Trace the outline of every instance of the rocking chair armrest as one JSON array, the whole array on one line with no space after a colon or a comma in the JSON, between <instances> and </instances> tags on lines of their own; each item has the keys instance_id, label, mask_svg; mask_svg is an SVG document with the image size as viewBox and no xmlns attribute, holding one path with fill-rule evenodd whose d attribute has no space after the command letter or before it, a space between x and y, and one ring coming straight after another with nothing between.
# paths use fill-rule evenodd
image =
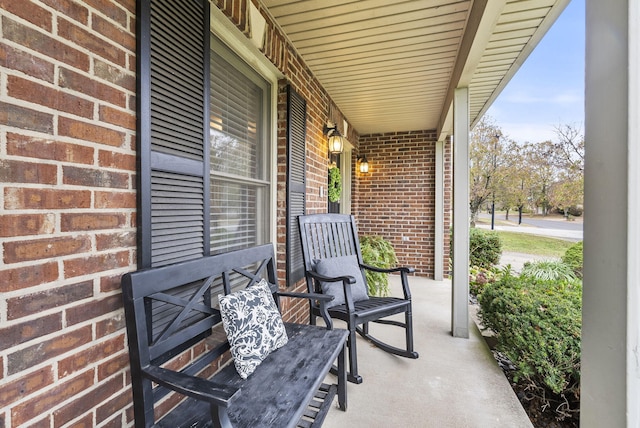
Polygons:
<instances>
[{"instance_id":1,"label":"rocking chair armrest","mask_svg":"<svg viewBox=\"0 0 640 428\"><path fill-rule=\"evenodd\" d=\"M281 297L300 298L304 298L308 299L312 301L315 300L318 302L321 315L325 323L328 330L333 330L333 324L331 318L328 313L326 306L327 303L334 300L334 296L327 295L319 293L311 293L305 292L301 293L295 292L286 292L280 291L276 294Z\"/></svg>"},{"instance_id":2,"label":"rocking chair armrest","mask_svg":"<svg viewBox=\"0 0 640 428\"><path fill-rule=\"evenodd\" d=\"M365 269L376 272L387 273L400 273L404 297L407 301L411 299L411 294L408 282L407 275L415 272L415 269L412 267L406 267L384 268L380 268L368 265L362 264L360 266Z\"/></svg>"},{"instance_id":3,"label":"rocking chair armrest","mask_svg":"<svg viewBox=\"0 0 640 428\"><path fill-rule=\"evenodd\" d=\"M415 272L415 269L411 267L403 267L405 266L390 268L381 268L369 265L363 264L361 264L360 267L369 270L376 272L385 273L400 273L404 272L405 273L410 274Z\"/></svg>"},{"instance_id":4,"label":"rocking chair armrest","mask_svg":"<svg viewBox=\"0 0 640 428\"><path fill-rule=\"evenodd\" d=\"M237 391L237 389L227 385L220 384L201 378L170 370L155 366L148 366L142 369L145 376L155 382L172 390L193 398L211 403L221 407L227 407L228 402Z\"/></svg>"},{"instance_id":5,"label":"rocking chair armrest","mask_svg":"<svg viewBox=\"0 0 640 428\"><path fill-rule=\"evenodd\" d=\"M331 277L325 276L313 271L307 271L307 275L308 274L313 278L319 281L332 282L337 282L347 280L348 285L349 284L353 284L356 282L354 277L353 276L349 276Z\"/></svg>"},{"instance_id":6,"label":"rocking chair armrest","mask_svg":"<svg viewBox=\"0 0 640 428\"><path fill-rule=\"evenodd\" d=\"M348 276L328 277L317 273L313 271L307 271L307 274L315 280L317 281L332 282L343 282L343 287L345 298L345 303L349 312L353 312L355 307L354 306L350 285L357 283L353 276ZM324 302L321 302L321 307ZM321 309L324 310L322 306Z\"/></svg>"}]
</instances>

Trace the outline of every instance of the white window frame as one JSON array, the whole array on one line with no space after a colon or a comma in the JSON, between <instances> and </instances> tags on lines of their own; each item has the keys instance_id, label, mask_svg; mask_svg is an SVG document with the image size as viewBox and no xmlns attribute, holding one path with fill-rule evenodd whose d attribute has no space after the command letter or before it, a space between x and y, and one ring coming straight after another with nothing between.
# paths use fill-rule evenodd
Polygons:
<instances>
[{"instance_id":1,"label":"white window frame","mask_svg":"<svg viewBox=\"0 0 640 428\"><path fill-rule=\"evenodd\" d=\"M277 232L277 120L278 80L283 77L282 73L271 63L245 35L241 33L217 7L211 6L211 32L231 49L238 57L244 61L271 86L269 122L270 152L270 184L269 241L276 242Z\"/></svg>"}]
</instances>

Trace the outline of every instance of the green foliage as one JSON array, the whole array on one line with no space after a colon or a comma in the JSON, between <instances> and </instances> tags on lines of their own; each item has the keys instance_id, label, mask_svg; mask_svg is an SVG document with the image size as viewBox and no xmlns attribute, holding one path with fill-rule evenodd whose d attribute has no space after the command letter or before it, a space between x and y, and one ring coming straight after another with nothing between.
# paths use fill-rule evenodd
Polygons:
<instances>
[{"instance_id":1,"label":"green foliage","mask_svg":"<svg viewBox=\"0 0 640 428\"><path fill-rule=\"evenodd\" d=\"M488 269L499 263L500 258L502 251L502 243L500 237L496 232L484 231L480 229L472 228L470 230L470 245L469 249L470 265Z\"/></svg>"},{"instance_id":2,"label":"green foliage","mask_svg":"<svg viewBox=\"0 0 640 428\"><path fill-rule=\"evenodd\" d=\"M364 263L373 267L386 268L396 267L397 263L397 258L393 247L390 242L379 236L364 236L360 238L360 247ZM374 296L389 296L389 291L388 274L365 270L366 279L368 286L369 295Z\"/></svg>"},{"instance_id":3,"label":"green foliage","mask_svg":"<svg viewBox=\"0 0 640 428\"><path fill-rule=\"evenodd\" d=\"M527 381L536 390L548 391L541 394L548 404L554 394L565 404L558 417L565 417L576 411L579 400L581 319L581 297L582 287L580 281L546 281L523 275L517 277L510 275L505 275L497 281L486 286L479 298L483 324L495 333L497 341L497 349L509 358L516 367L513 379L517 382Z\"/></svg>"},{"instance_id":4,"label":"green foliage","mask_svg":"<svg viewBox=\"0 0 640 428\"><path fill-rule=\"evenodd\" d=\"M582 278L583 274L583 241L580 241L567 249L565 253L562 257L562 261L568 265L579 278Z\"/></svg>"},{"instance_id":5,"label":"green foliage","mask_svg":"<svg viewBox=\"0 0 640 428\"><path fill-rule=\"evenodd\" d=\"M342 189L341 176L340 171L338 167L333 167L329 169L328 197L330 202L337 202L340 198L341 193Z\"/></svg>"},{"instance_id":6,"label":"green foliage","mask_svg":"<svg viewBox=\"0 0 640 428\"><path fill-rule=\"evenodd\" d=\"M483 289L487 284L495 282L499 274L498 268L492 268L488 269L476 266L470 266L469 277L470 292L474 295L477 296L482 293Z\"/></svg>"},{"instance_id":7,"label":"green foliage","mask_svg":"<svg viewBox=\"0 0 640 428\"><path fill-rule=\"evenodd\" d=\"M554 260L540 260L542 261L530 262L526 262L522 270L521 275L543 280L552 281L572 281L576 279L576 275L571 267L562 261Z\"/></svg>"}]
</instances>

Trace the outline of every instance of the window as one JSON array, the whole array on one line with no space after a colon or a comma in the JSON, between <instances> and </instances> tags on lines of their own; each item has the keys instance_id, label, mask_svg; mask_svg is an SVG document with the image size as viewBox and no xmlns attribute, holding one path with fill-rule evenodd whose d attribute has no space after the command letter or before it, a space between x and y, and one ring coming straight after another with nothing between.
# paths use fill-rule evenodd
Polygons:
<instances>
[{"instance_id":1,"label":"window","mask_svg":"<svg viewBox=\"0 0 640 428\"><path fill-rule=\"evenodd\" d=\"M212 255L265 243L269 241L270 207L270 162L269 125L270 85L219 40L212 36L210 67L210 187L211 191L210 236Z\"/></svg>"},{"instance_id":2,"label":"window","mask_svg":"<svg viewBox=\"0 0 640 428\"><path fill-rule=\"evenodd\" d=\"M139 0L139 12L137 16L139 46L137 58L138 78L137 100L139 169L137 175L138 199L138 268L157 267L272 241L275 228L273 209L275 175L270 163L276 159L272 142L275 138L273 119L276 74L257 60L250 62L261 71L259 75L220 41L228 42L229 36L212 37L210 21L211 12L208 0L177 2L173 0ZM242 58L259 59L259 52L245 50L241 52ZM225 17L224 23L216 23L216 32L231 24ZM234 28L237 40L247 39Z\"/></svg>"}]
</instances>

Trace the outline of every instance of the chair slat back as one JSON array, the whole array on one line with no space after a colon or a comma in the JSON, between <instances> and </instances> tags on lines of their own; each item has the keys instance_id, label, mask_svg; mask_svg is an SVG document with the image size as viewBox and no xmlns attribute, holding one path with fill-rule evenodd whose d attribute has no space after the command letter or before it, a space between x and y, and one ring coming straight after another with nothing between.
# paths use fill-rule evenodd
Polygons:
<instances>
[{"instance_id":1,"label":"chair slat back","mask_svg":"<svg viewBox=\"0 0 640 428\"><path fill-rule=\"evenodd\" d=\"M318 260L336 257L355 255L361 264L362 260L355 219L352 215L340 214L313 214L298 217L298 221L305 267L305 271L313 271ZM310 292L314 291L310 279L307 277L307 284Z\"/></svg>"}]
</instances>

